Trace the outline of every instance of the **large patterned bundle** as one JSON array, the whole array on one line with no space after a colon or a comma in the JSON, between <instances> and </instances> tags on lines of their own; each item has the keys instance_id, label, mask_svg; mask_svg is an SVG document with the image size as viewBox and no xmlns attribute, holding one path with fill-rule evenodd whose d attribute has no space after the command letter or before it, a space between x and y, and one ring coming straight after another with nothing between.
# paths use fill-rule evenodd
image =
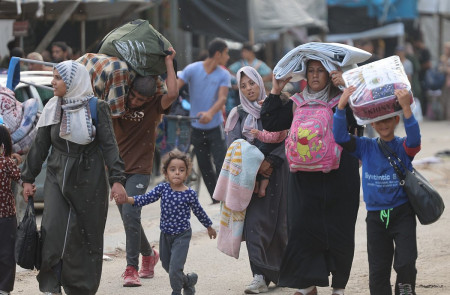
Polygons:
<instances>
[{"instance_id":1,"label":"large patterned bundle","mask_svg":"<svg viewBox=\"0 0 450 295\"><path fill-rule=\"evenodd\" d=\"M22 116L22 104L16 100L14 92L7 88L0 85L0 114L2 115L4 123L10 133L15 132L19 127L21 122Z\"/></svg>"},{"instance_id":2,"label":"large patterned bundle","mask_svg":"<svg viewBox=\"0 0 450 295\"><path fill-rule=\"evenodd\" d=\"M264 159L264 155L259 150L256 146L252 145L243 139L237 139L229 147L221 170L213 196L214 199L222 201L221 212L221 218L218 239L218 249L228 255L237 258L239 257L240 244L242 240L242 235L244 224L246 209L252 197L257 173L261 164Z\"/></svg>"},{"instance_id":3,"label":"large patterned bundle","mask_svg":"<svg viewBox=\"0 0 450 295\"><path fill-rule=\"evenodd\" d=\"M362 125L394 116L402 112L401 108L394 93L395 89L404 89L411 90L411 85L406 75L402 64L398 56L392 56L348 71L342 74L347 87L355 86L356 90L350 98L350 104L358 124ZM414 101L411 92L411 105Z\"/></svg>"},{"instance_id":4,"label":"large patterned bundle","mask_svg":"<svg viewBox=\"0 0 450 295\"><path fill-rule=\"evenodd\" d=\"M37 132L36 124L39 118L39 110L38 112L39 102L36 98L29 99L23 104L15 99L14 92L7 88L0 86L0 114L3 118L4 123L11 134L11 138L13 143L13 153L25 154L29 150Z\"/></svg>"}]
</instances>

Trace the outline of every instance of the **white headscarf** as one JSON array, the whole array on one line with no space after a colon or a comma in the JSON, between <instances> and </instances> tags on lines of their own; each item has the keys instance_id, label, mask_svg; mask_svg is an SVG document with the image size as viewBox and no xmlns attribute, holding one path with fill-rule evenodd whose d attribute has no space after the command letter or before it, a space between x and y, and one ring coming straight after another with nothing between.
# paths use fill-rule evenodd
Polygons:
<instances>
[{"instance_id":1,"label":"white headscarf","mask_svg":"<svg viewBox=\"0 0 450 295\"><path fill-rule=\"evenodd\" d=\"M84 66L77 62L69 60L57 64L54 68L58 71L66 85L67 91L63 97L54 97L48 101L38 122L37 127L49 126L61 122L60 133L60 137L72 142L83 145L88 144L94 140L95 136L95 127L92 123L91 115L89 105L89 100L94 97L90 77L88 71ZM61 110L62 112L62 120L61 117Z\"/></svg>"},{"instance_id":2,"label":"white headscarf","mask_svg":"<svg viewBox=\"0 0 450 295\"><path fill-rule=\"evenodd\" d=\"M250 142L253 141L254 137L250 132L251 129L258 129L257 121L260 117L261 106L257 103L260 101L265 99L266 95L264 84L262 78L258 72L252 67L248 66L245 66L238 70L237 75L237 82L239 89L240 102L244 110L248 115L243 124L243 128L242 133ZM256 101L250 102L247 98L242 92L240 88L240 83L242 76L242 72L253 81L257 84L260 89L259 96ZM235 126L239 118L239 114L237 112L237 108L234 108L229 114L225 128L225 132L231 131Z\"/></svg>"}]
</instances>

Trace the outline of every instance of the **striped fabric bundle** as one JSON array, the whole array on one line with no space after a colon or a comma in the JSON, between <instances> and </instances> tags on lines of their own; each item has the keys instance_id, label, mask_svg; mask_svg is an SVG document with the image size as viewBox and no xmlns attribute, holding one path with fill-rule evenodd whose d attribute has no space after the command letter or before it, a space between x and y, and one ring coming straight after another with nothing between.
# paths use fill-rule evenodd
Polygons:
<instances>
[{"instance_id":1,"label":"striped fabric bundle","mask_svg":"<svg viewBox=\"0 0 450 295\"><path fill-rule=\"evenodd\" d=\"M21 122L19 128L15 129L17 130L11 134L11 138L14 144L15 143L21 140L31 131L32 127L36 125L35 121L38 113L38 109L39 105L38 99L32 98L27 100L22 104L23 108L23 114Z\"/></svg>"},{"instance_id":2,"label":"striped fabric bundle","mask_svg":"<svg viewBox=\"0 0 450 295\"><path fill-rule=\"evenodd\" d=\"M34 98L29 99L23 103L16 100L14 92L7 88L0 86L0 115L3 119L4 123L11 134L12 144L13 142L12 151L14 153L25 154L29 150L37 132L36 126L39 116L38 108L39 104L38 100Z\"/></svg>"},{"instance_id":3,"label":"striped fabric bundle","mask_svg":"<svg viewBox=\"0 0 450 295\"><path fill-rule=\"evenodd\" d=\"M246 209L252 197L257 173L261 164L264 159L264 155L256 146L252 145L243 139L237 139L229 147L220 173L214 193L213 198L222 202L221 207L221 219L219 227L218 244L218 249L224 253L232 257L238 258L244 224Z\"/></svg>"},{"instance_id":4,"label":"striped fabric bundle","mask_svg":"<svg viewBox=\"0 0 450 295\"><path fill-rule=\"evenodd\" d=\"M36 136L37 132L37 128L36 126L39 119L39 112L38 114L35 121L33 122L32 127L28 133L20 140L18 142L14 143L12 149L13 153L24 154L26 154L29 150Z\"/></svg>"}]
</instances>

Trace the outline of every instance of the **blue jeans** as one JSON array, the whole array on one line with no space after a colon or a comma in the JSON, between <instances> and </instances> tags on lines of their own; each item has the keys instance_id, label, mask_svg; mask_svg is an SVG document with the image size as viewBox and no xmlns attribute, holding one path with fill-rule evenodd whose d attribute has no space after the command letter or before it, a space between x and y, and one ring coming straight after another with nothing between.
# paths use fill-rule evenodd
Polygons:
<instances>
[{"instance_id":1,"label":"blue jeans","mask_svg":"<svg viewBox=\"0 0 450 295\"><path fill-rule=\"evenodd\" d=\"M139 259L139 254L146 256L152 255L152 250L141 224L141 211L142 207L134 207L130 204L117 205L121 215L125 230L126 236L126 252L127 266L134 266L138 271ZM145 193L148 187L150 179L150 175L136 174L128 174L125 187L126 193L130 196L141 195Z\"/></svg>"},{"instance_id":2,"label":"blue jeans","mask_svg":"<svg viewBox=\"0 0 450 295\"><path fill-rule=\"evenodd\" d=\"M194 151L196 155L198 164L205 184L212 199L217 180L221 170L227 149L225 141L225 136L222 125L215 128L206 130L192 128L191 141L194 146ZM213 167L211 160L211 155L214 163L215 169Z\"/></svg>"}]
</instances>

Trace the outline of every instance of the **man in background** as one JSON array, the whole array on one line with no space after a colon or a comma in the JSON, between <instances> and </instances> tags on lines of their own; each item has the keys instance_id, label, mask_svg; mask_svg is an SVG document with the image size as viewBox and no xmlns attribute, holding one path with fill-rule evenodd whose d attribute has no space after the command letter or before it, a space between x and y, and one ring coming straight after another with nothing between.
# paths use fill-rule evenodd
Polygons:
<instances>
[{"instance_id":1,"label":"man in background","mask_svg":"<svg viewBox=\"0 0 450 295\"><path fill-rule=\"evenodd\" d=\"M49 67L42 64L34 63L28 62L30 63L27 63L29 72L30 71L51 71L53 67ZM42 56L40 53L36 52L32 52L27 55L27 59L29 59L39 61L44 61Z\"/></svg>"},{"instance_id":2,"label":"man in background","mask_svg":"<svg viewBox=\"0 0 450 295\"><path fill-rule=\"evenodd\" d=\"M264 62L256 58L255 52L253 50L253 46L247 43L243 45L241 52L241 59L229 66L229 69L235 76L239 69L245 66L250 66L257 70L257 71L262 77L264 82L272 82L272 71L270 67Z\"/></svg>"},{"instance_id":3,"label":"man in background","mask_svg":"<svg viewBox=\"0 0 450 295\"><path fill-rule=\"evenodd\" d=\"M223 40L215 39L208 45L208 57L203 61L195 62L189 65L179 74L178 85L178 91L187 83L189 86L190 100L191 106L190 117L200 117L200 120L192 122L191 141L193 145L200 171L213 203L214 204L219 202L212 198L217 181L226 153L226 147L222 111L226 102L229 89L231 85L229 72L224 67L229 59L228 49L227 45ZM214 168L211 160L212 158L214 163Z\"/></svg>"},{"instance_id":4,"label":"man in background","mask_svg":"<svg viewBox=\"0 0 450 295\"><path fill-rule=\"evenodd\" d=\"M69 52L68 51L68 46L65 42L61 41L57 41L52 43L51 48L52 60L54 63L58 63L69 59L68 56Z\"/></svg>"}]
</instances>

